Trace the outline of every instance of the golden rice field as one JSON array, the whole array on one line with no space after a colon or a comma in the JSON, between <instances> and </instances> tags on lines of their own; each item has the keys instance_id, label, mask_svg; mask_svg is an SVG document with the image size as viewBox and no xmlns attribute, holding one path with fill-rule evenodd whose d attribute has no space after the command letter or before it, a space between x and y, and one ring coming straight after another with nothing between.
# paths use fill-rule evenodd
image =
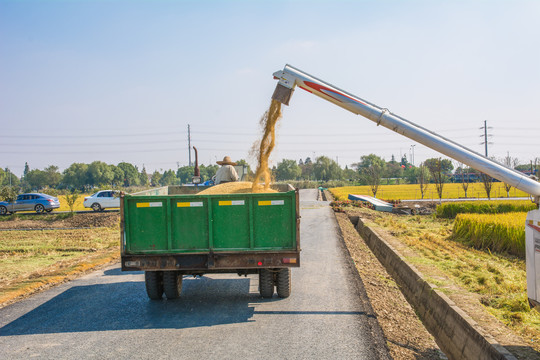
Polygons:
<instances>
[{"instance_id":1,"label":"golden rice field","mask_svg":"<svg viewBox=\"0 0 540 360\"><path fill-rule=\"evenodd\" d=\"M498 252L506 252L523 258L525 255L525 225L527 212L510 212L512 213L494 214L458 214L455 219L452 234L452 238L470 246L480 249L487 249Z\"/></svg>"},{"instance_id":2,"label":"golden rice field","mask_svg":"<svg viewBox=\"0 0 540 360\"><path fill-rule=\"evenodd\" d=\"M388 200L408 200L421 199L421 193L418 184L405 184L403 185L380 185L377 194L377 198ZM329 190L337 200L346 201L349 194L366 195L374 196L370 186L349 186L347 187L330 188ZM461 183L446 183L443 189L443 198L464 198L465 196ZM467 192L467 198L486 198L487 196L482 183L470 183ZM504 188L504 183L497 182L492 185L491 198L508 196ZM429 184L427 191L424 197L426 199L438 199L438 195L434 184ZM529 197L525 192L512 188L510 191L510 197Z\"/></svg>"},{"instance_id":3,"label":"golden rice field","mask_svg":"<svg viewBox=\"0 0 540 360\"><path fill-rule=\"evenodd\" d=\"M77 211L92 210L88 208L84 208L83 204L85 196L88 196L92 194L80 194L76 201L74 205L73 211ZM70 211L70 209L67 203L65 195L58 195L57 197L59 200L60 204L60 208L53 210L56 211Z\"/></svg>"},{"instance_id":4,"label":"golden rice field","mask_svg":"<svg viewBox=\"0 0 540 360\"><path fill-rule=\"evenodd\" d=\"M447 202L437 205L436 212L437 217L453 219L459 214L467 213L484 214L496 214L518 212L526 212L537 209L539 207L528 198L527 200L513 200L491 201L487 200L471 201L465 201Z\"/></svg>"}]
</instances>

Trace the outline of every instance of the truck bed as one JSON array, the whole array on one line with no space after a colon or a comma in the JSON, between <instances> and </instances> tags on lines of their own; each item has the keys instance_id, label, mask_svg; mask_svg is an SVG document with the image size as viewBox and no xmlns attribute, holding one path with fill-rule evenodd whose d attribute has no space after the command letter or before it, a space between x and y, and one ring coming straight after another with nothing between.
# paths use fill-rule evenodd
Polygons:
<instances>
[{"instance_id":1,"label":"truck bed","mask_svg":"<svg viewBox=\"0 0 540 360\"><path fill-rule=\"evenodd\" d=\"M225 272L265 268L300 266L298 191L290 186L279 187L277 193L196 195L205 187L172 186L129 195L122 195L121 204L122 256L122 270L168 270L216 272Z\"/></svg>"}]
</instances>

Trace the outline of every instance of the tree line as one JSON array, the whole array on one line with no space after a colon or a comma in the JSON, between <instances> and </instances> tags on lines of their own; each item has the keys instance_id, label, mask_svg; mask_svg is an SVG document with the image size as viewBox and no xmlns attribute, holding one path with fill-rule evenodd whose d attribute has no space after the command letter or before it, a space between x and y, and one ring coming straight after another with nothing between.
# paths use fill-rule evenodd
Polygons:
<instances>
[{"instance_id":1,"label":"tree line","mask_svg":"<svg viewBox=\"0 0 540 360\"><path fill-rule=\"evenodd\" d=\"M327 182L332 180L345 181L352 184L372 186L372 193L376 194L379 184L401 183L424 184L435 183L438 191L442 191L442 184L450 181L466 183L485 180L480 172L448 159L437 158L427 159L417 167L410 163L404 155L398 162L393 155L389 162L374 154L361 156L360 161L343 168L334 160L326 156L320 156L313 160L309 157L297 160L283 159L271 168L271 172L276 181L306 180ZM90 189L108 186L115 187L139 187L178 185L190 183L194 172L194 166L182 166L175 170L155 171L149 175L144 166L141 170L135 165L125 162L114 165L99 161L95 161L89 164L83 163L74 163L60 173L58 166L51 165L43 169L33 169L26 163L23 175L19 178L7 169L0 169L0 186L12 186L19 191L38 191L44 189L72 190L86 191ZM534 163L518 165L517 160L506 159L507 166L524 171L537 172L540 167L540 159L536 158ZM218 165L199 165L202 182L212 178L219 167ZM248 180L253 173L246 160L240 159L237 164L246 166L248 170Z\"/></svg>"}]
</instances>

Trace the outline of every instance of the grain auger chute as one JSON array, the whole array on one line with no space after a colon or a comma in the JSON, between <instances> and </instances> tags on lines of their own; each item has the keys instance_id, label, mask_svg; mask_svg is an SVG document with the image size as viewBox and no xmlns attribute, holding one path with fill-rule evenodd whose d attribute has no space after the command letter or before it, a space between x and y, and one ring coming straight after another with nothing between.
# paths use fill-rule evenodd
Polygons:
<instances>
[{"instance_id":1,"label":"grain auger chute","mask_svg":"<svg viewBox=\"0 0 540 360\"><path fill-rule=\"evenodd\" d=\"M376 123L426 146L525 192L532 195L536 204L540 204L540 183L520 172L503 165L455 142L394 114L385 108L381 108L369 102L336 87L287 64L284 69L273 73L275 79L279 80L272 98L288 106L296 86L354 113L362 116ZM540 310L540 210L533 210L528 213L526 223L526 246L527 280L528 294L530 305Z\"/></svg>"}]
</instances>

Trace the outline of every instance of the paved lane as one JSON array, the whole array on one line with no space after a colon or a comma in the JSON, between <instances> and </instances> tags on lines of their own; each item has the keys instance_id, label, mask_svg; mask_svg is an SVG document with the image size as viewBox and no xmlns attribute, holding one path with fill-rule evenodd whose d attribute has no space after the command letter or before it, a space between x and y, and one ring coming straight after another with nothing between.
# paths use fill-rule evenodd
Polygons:
<instances>
[{"instance_id":1,"label":"paved lane","mask_svg":"<svg viewBox=\"0 0 540 360\"><path fill-rule=\"evenodd\" d=\"M139 272L122 273L117 266L93 273L0 310L0 359L40 358L49 359L240 359L367 359L388 358L378 326L361 297L362 290L347 260L336 230L336 222L327 203L316 201L316 190L303 190L301 194L301 226L302 266L292 271L292 295L287 299L263 299L258 296L258 276L239 277L235 275L212 275L201 278L185 278L182 298L172 301L150 301L146 298L143 275Z\"/></svg>"}]
</instances>

